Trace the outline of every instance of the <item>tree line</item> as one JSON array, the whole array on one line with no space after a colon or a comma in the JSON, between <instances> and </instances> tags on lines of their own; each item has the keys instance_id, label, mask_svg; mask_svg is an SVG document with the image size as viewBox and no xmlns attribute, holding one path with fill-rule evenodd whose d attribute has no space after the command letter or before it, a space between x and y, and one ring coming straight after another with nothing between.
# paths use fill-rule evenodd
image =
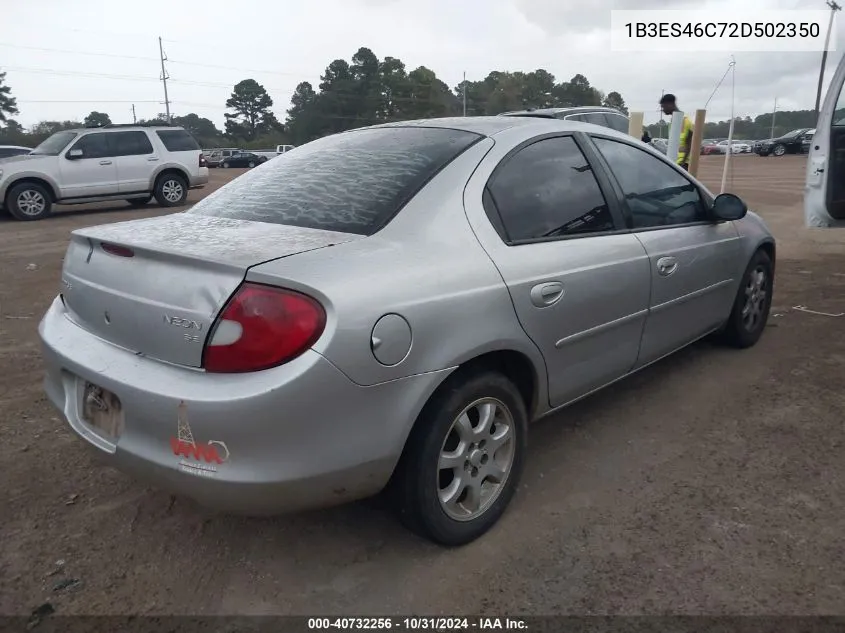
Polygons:
<instances>
[{"instance_id":1,"label":"tree line","mask_svg":"<svg viewBox=\"0 0 845 633\"><path fill-rule=\"evenodd\" d=\"M815 127L817 118L814 110L799 110L795 111L779 111L773 115L773 113L762 114L752 118L748 116L735 118L733 138L743 140L760 140L777 137L797 129ZM730 119L721 121L706 123L702 138L720 138L727 139L729 134ZM650 136L666 138L668 133L669 120L646 126ZM772 125L774 116L774 128Z\"/></svg>"},{"instance_id":2,"label":"tree line","mask_svg":"<svg viewBox=\"0 0 845 633\"><path fill-rule=\"evenodd\" d=\"M495 115L506 111L533 108L602 105L628 113L624 98L616 90L605 93L593 86L584 75L576 74L568 81L558 81L553 74L543 69L526 72L493 71L480 81L463 81L451 88L429 68L422 66L409 70L400 59L393 57L378 58L371 49L362 46L349 61L337 58L327 66L317 86L302 81L295 89L283 122L273 112L274 101L264 86L250 78L237 82L226 102L225 125L222 131L209 119L193 113L171 115L172 123L186 127L203 147L230 146L255 149L283 144L301 144L328 134L373 124L421 118L467 115ZM42 121L26 129L10 117L20 113L5 80L5 74L0 72L0 143L34 146L56 131L76 127L111 124L109 114L93 111L82 121ZM767 138L771 130L771 114L736 119L734 136L738 138ZM798 127L814 125L813 111L777 112L775 135ZM705 137L727 137L728 121L706 123ZM651 136L666 136L666 125L648 125ZM162 113L150 121L166 120L166 115Z\"/></svg>"}]
</instances>

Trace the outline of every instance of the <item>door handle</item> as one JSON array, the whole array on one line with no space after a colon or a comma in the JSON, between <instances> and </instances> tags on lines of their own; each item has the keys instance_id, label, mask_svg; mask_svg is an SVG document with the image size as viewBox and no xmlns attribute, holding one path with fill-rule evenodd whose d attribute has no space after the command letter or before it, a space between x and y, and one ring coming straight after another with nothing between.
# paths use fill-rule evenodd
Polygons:
<instances>
[{"instance_id":1,"label":"door handle","mask_svg":"<svg viewBox=\"0 0 845 633\"><path fill-rule=\"evenodd\" d=\"M673 257L662 257L657 262L657 271L662 276L668 276L674 273L678 267L678 261Z\"/></svg>"},{"instance_id":2,"label":"door handle","mask_svg":"<svg viewBox=\"0 0 845 633\"><path fill-rule=\"evenodd\" d=\"M148 157L147 160L151 162L157 161L160 159L157 157Z\"/></svg>"},{"instance_id":3,"label":"door handle","mask_svg":"<svg viewBox=\"0 0 845 633\"><path fill-rule=\"evenodd\" d=\"M530 297L533 304L537 307L548 307L558 302L564 296L564 288L562 283L558 282L548 282L536 285L530 290Z\"/></svg>"},{"instance_id":4,"label":"door handle","mask_svg":"<svg viewBox=\"0 0 845 633\"><path fill-rule=\"evenodd\" d=\"M111 165L112 163L112 161L108 160L102 160L98 163L101 165Z\"/></svg>"}]
</instances>

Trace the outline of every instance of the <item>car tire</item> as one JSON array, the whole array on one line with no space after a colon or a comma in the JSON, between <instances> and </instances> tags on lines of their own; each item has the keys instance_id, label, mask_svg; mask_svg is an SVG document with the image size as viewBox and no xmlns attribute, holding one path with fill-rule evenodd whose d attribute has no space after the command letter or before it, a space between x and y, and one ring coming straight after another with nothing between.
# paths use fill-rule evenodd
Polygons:
<instances>
[{"instance_id":1,"label":"car tire","mask_svg":"<svg viewBox=\"0 0 845 633\"><path fill-rule=\"evenodd\" d=\"M227 162L223 162L222 164L222 168L229 168L229 163Z\"/></svg>"},{"instance_id":2,"label":"car tire","mask_svg":"<svg viewBox=\"0 0 845 633\"><path fill-rule=\"evenodd\" d=\"M50 215L52 210L52 195L44 186L34 182L25 182L12 187L6 196L5 207L12 216L18 220L25 221L41 220Z\"/></svg>"},{"instance_id":3,"label":"car tire","mask_svg":"<svg viewBox=\"0 0 845 633\"><path fill-rule=\"evenodd\" d=\"M518 487L523 465L527 431L527 414L525 404L516 386L502 374L491 370L481 370L468 373L461 372L450 377L425 406L410 435L389 487L393 504L402 522L414 532L440 545L457 546L471 542L486 533L501 518ZM471 508L471 497L479 503L477 508ZM494 466L498 466L497 476L492 475ZM444 467L450 461L454 466Z\"/></svg>"},{"instance_id":4,"label":"car tire","mask_svg":"<svg viewBox=\"0 0 845 633\"><path fill-rule=\"evenodd\" d=\"M151 200L153 196L150 196L145 198L141 198L127 199L127 202L133 207L141 207L147 205Z\"/></svg>"},{"instance_id":5,"label":"car tire","mask_svg":"<svg viewBox=\"0 0 845 633\"><path fill-rule=\"evenodd\" d=\"M782 144L779 144L774 146L771 153L775 156L780 157L786 154L786 146Z\"/></svg>"},{"instance_id":6,"label":"car tire","mask_svg":"<svg viewBox=\"0 0 845 633\"><path fill-rule=\"evenodd\" d=\"M154 196L159 205L166 207L174 207L184 204L188 195L188 186L184 177L178 174L172 173L165 173L157 179L154 189Z\"/></svg>"},{"instance_id":7,"label":"car tire","mask_svg":"<svg viewBox=\"0 0 845 633\"><path fill-rule=\"evenodd\" d=\"M250 161L248 164L249 169L250 168L254 168L255 167L255 163L254 161Z\"/></svg>"},{"instance_id":8,"label":"car tire","mask_svg":"<svg viewBox=\"0 0 845 633\"><path fill-rule=\"evenodd\" d=\"M749 262L741 281L730 316L723 332L723 339L727 344L740 349L751 347L758 342L766 326L771 306L774 282L774 266L768 254L762 250L758 250Z\"/></svg>"}]
</instances>

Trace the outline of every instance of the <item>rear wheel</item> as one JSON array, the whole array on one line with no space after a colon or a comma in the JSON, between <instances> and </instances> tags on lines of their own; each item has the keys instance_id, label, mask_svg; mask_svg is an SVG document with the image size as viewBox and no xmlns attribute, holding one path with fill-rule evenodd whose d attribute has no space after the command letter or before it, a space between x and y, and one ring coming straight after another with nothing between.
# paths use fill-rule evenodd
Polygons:
<instances>
[{"instance_id":1,"label":"rear wheel","mask_svg":"<svg viewBox=\"0 0 845 633\"><path fill-rule=\"evenodd\" d=\"M11 188L7 195L5 205L10 214L18 220L31 221L43 219L51 214L52 204L52 196L43 185L36 183L22 183Z\"/></svg>"},{"instance_id":2,"label":"rear wheel","mask_svg":"<svg viewBox=\"0 0 845 633\"><path fill-rule=\"evenodd\" d=\"M516 387L506 377L495 371L484 370L449 378L451 382L439 390L425 407L411 434L391 484L392 497L403 523L417 533L441 545L456 546L473 541L489 530L502 516L518 486L522 470L527 431L527 415L525 405Z\"/></svg>"},{"instance_id":3,"label":"rear wheel","mask_svg":"<svg viewBox=\"0 0 845 633\"><path fill-rule=\"evenodd\" d=\"M769 255L760 249L752 258L743 277L729 318L722 336L728 344L738 348L749 348L757 343L765 329L771 306L773 285L773 265Z\"/></svg>"},{"instance_id":4,"label":"rear wheel","mask_svg":"<svg viewBox=\"0 0 845 633\"><path fill-rule=\"evenodd\" d=\"M222 165L223 168L229 168L229 163L227 162L223 162Z\"/></svg>"},{"instance_id":5,"label":"rear wheel","mask_svg":"<svg viewBox=\"0 0 845 633\"><path fill-rule=\"evenodd\" d=\"M161 206L168 207L178 206L184 203L188 194L188 189L186 179L180 175L173 173L168 173L159 177L155 186L154 195L157 201Z\"/></svg>"},{"instance_id":6,"label":"rear wheel","mask_svg":"<svg viewBox=\"0 0 845 633\"><path fill-rule=\"evenodd\" d=\"M254 161L250 161L248 164L248 167L251 168L255 167L255 163Z\"/></svg>"},{"instance_id":7,"label":"rear wheel","mask_svg":"<svg viewBox=\"0 0 845 633\"><path fill-rule=\"evenodd\" d=\"M136 207L140 207L144 206L148 204L152 198L151 196L144 198L140 198L128 199L127 201L131 206Z\"/></svg>"}]
</instances>

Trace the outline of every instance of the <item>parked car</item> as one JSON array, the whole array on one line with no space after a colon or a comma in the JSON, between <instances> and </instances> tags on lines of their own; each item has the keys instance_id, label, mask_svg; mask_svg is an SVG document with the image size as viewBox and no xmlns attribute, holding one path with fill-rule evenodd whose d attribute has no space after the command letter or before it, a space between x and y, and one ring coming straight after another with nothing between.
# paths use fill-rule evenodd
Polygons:
<instances>
[{"instance_id":1,"label":"parked car","mask_svg":"<svg viewBox=\"0 0 845 633\"><path fill-rule=\"evenodd\" d=\"M157 123L153 125L108 125L100 127L65 130L53 134L28 154L5 159L0 164L0 199L3 207L19 220L40 220L50 215L53 204L79 204L124 199L133 206L144 206L154 197L161 206L170 207L185 204L189 189L203 187L209 181L206 161L195 139L181 127Z\"/></svg>"},{"instance_id":2,"label":"parked car","mask_svg":"<svg viewBox=\"0 0 845 633\"><path fill-rule=\"evenodd\" d=\"M32 151L32 148L22 146L8 145L0 145L0 159L16 156L28 154Z\"/></svg>"},{"instance_id":3,"label":"parked car","mask_svg":"<svg viewBox=\"0 0 845 633\"><path fill-rule=\"evenodd\" d=\"M252 150L253 153L259 156L263 156L268 159L276 157L285 153L295 148L295 146L291 145L277 145L276 150Z\"/></svg>"},{"instance_id":4,"label":"parked car","mask_svg":"<svg viewBox=\"0 0 845 633\"><path fill-rule=\"evenodd\" d=\"M701 151L701 155L722 154L727 153L727 147L719 144L718 140L711 139L707 139L702 142Z\"/></svg>"},{"instance_id":5,"label":"parked car","mask_svg":"<svg viewBox=\"0 0 845 633\"><path fill-rule=\"evenodd\" d=\"M241 152L239 153L234 153L227 157L222 158L219 166L223 168L238 167L247 167L252 168L269 160L263 156L259 156L254 153L248 152Z\"/></svg>"},{"instance_id":6,"label":"parked car","mask_svg":"<svg viewBox=\"0 0 845 633\"><path fill-rule=\"evenodd\" d=\"M234 154L240 153L244 150L237 148L218 148L205 151L206 159L209 167L219 167L224 158L228 158Z\"/></svg>"},{"instance_id":7,"label":"parked car","mask_svg":"<svg viewBox=\"0 0 845 633\"><path fill-rule=\"evenodd\" d=\"M576 107L534 109L502 113L498 116L507 116L551 118L589 123L606 127L622 132L627 133L629 128L629 118L616 109L596 106L582 106Z\"/></svg>"},{"instance_id":8,"label":"parked car","mask_svg":"<svg viewBox=\"0 0 845 633\"><path fill-rule=\"evenodd\" d=\"M813 128L799 128L779 137L762 142L757 149L757 153L761 156L782 156L786 154L796 154L808 151L812 137ZM809 133L809 138L804 141Z\"/></svg>"},{"instance_id":9,"label":"parked car","mask_svg":"<svg viewBox=\"0 0 845 633\"><path fill-rule=\"evenodd\" d=\"M62 290L40 322L47 395L74 431L119 469L223 511L264 515L335 504L375 494L385 488L405 523L437 543L456 546L478 538L499 520L521 482L529 423L714 332L739 349L754 346L766 328L775 266L775 241L761 218L732 193L715 196L689 174L636 139L608 128L545 118L494 116L390 123L323 137L230 182L183 213L77 229L71 233L62 273Z\"/></svg>"},{"instance_id":10,"label":"parked car","mask_svg":"<svg viewBox=\"0 0 845 633\"><path fill-rule=\"evenodd\" d=\"M732 141L725 140L717 142L717 144L721 149L721 153L728 153L728 147L731 147L731 154L747 153L751 153L751 145L745 141L733 140Z\"/></svg>"}]
</instances>

